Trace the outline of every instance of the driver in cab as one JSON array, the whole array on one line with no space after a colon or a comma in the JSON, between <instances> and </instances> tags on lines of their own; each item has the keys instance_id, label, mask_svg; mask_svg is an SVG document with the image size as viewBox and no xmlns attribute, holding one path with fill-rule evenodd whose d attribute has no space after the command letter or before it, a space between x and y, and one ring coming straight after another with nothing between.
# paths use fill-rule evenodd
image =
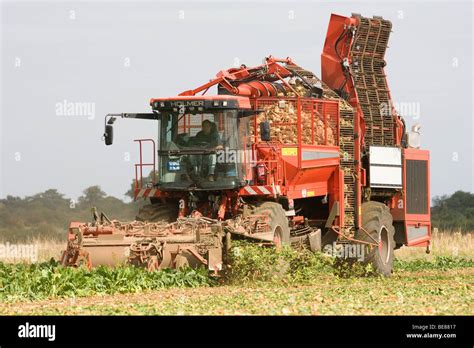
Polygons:
<instances>
[{"instance_id":1,"label":"driver in cab","mask_svg":"<svg viewBox=\"0 0 474 348\"><path fill-rule=\"evenodd\" d=\"M216 124L208 120L204 120L202 123L202 130L197 133L194 137L189 140L188 146L192 146L203 147L209 149L221 150L223 147L220 142L220 138L217 129ZM197 175L199 174L199 168L205 164L204 162L207 162L208 171L207 173L209 181L215 181L215 170L217 159L217 154L210 154L208 155L191 155L190 159L194 174Z\"/></svg>"}]
</instances>

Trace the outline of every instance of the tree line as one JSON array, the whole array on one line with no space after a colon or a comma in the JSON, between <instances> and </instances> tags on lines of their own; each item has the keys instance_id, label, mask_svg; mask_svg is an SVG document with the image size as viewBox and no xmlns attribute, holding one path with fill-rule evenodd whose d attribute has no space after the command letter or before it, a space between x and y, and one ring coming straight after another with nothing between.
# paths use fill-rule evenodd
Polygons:
<instances>
[{"instance_id":1,"label":"tree line","mask_svg":"<svg viewBox=\"0 0 474 348\"><path fill-rule=\"evenodd\" d=\"M84 190L76 202L66 197L55 189L50 189L32 196L28 196L24 198L9 196L0 200L0 240L15 241L23 241L33 238L56 239L66 239L67 228L71 221L80 221L87 222L92 221L92 208L95 207L111 218L125 221L134 219L139 207L139 202L127 203L117 198L108 195L98 186L93 186Z\"/></svg>"},{"instance_id":2,"label":"tree line","mask_svg":"<svg viewBox=\"0 0 474 348\"><path fill-rule=\"evenodd\" d=\"M462 191L458 191L450 196L446 195L433 197L433 205L431 209L431 215L432 225L441 230L472 231L474 231L474 194Z\"/></svg>"},{"instance_id":3,"label":"tree line","mask_svg":"<svg viewBox=\"0 0 474 348\"><path fill-rule=\"evenodd\" d=\"M86 188L76 202L69 199L55 189L50 189L32 196L28 196L24 198L8 196L4 199L0 199L0 241L23 241L32 238L57 239L65 239L68 226L71 221L92 221L91 207L97 207L98 211L102 211L111 218L123 221L130 221L134 219L140 207L147 203L143 200L127 203L120 199L107 195L98 185ZM433 227L437 227L441 230L474 231L474 194L468 192L458 191L450 196L438 196L433 198L433 205L431 209ZM126 195L133 198L133 185Z\"/></svg>"}]
</instances>

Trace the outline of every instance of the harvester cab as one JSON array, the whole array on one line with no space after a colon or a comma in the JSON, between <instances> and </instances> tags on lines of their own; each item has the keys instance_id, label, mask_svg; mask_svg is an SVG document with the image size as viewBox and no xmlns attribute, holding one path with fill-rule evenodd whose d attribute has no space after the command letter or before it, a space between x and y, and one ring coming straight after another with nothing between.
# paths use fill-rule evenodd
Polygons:
<instances>
[{"instance_id":1,"label":"harvester cab","mask_svg":"<svg viewBox=\"0 0 474 348\"><path fill-rule=\"evenodd\" d=\"M158 170L159 175L157 186L161 191L206 191L233 190L244 185L244 169L241 162L236 159L245 148L248 135L248 128L245 121L250 110L250 105L248 98L228 97L215 97L211 98L193 97L183 97L176 99L153 99L152 104L152 109L160 115L159 121Z\"/></svg>"},{"instance_id":2,"label":"harvester cab","mask_svg":"<svg viewBox=\"0 0 474 348\"><path fill-rule=\"evenodd\" d=\"M244 167L239 159L248 148L249 130L249 117L255 115L255 111L251 110L249 99L244 97L223 96L205 97L188 96L165 99L152 99L151 104L154 113L144 114L127 113L106 115L104 139L106 145L111 145L113 141L113 124L118 117L138 119L157 120L158 124L158 157L157 166L158 178L153 186L158 188L162 191L207 191L236 189L245 185ZM139 179L137 178L137 189L139 189ZM140 162L139 167L145 165Z\"/></svg>"}]
</instances>

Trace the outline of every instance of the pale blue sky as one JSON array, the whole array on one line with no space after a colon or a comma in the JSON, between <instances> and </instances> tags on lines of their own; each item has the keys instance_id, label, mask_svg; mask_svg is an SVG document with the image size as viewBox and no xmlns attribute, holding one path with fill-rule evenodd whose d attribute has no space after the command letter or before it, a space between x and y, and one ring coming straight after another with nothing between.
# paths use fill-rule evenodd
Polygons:
<instances>
[{"instance_id":1,"label":"pale blue sky","mask_svg":"<svg viewBox=\"0 0 474 348\"><path fill-rule=\"evenodd\" d=\"M412 116L405 117L409 126L418 121L422 126L422 147L431 149L431 195L448 194L460 189L473 192L473 154L472 49L472 2L435 1L409 2L321 2L315 1L277 2L252 1L208 2L181 2L145 1L134 3L126 1L72 2L17 2L3 1L2 5L1 35L1 145L0 198L9 195L31 195L49 188L55 188L75 199L85 187L98 184L109 194L122 198L134 174L133 164L137 159L138 149L132 139L156 136L155 123L150 121L119 120L116 125L114 146L106 148L100 140L103 129L103 116L107 113L130 112L147 112L149 98L171 96L206 82L220 70L232 67L236 60L249 66L258 65L266 55L290 56L300 65L320 75L320 58L330 14L334 13L350 16L352 11L367 16L380 15L393 21L393 31L386 56L388 81L395 102L419 105L420 118L415 121ZM90 102L96 115L70 116L57 114L58 102Z\"/></svg>"}]
</instances>

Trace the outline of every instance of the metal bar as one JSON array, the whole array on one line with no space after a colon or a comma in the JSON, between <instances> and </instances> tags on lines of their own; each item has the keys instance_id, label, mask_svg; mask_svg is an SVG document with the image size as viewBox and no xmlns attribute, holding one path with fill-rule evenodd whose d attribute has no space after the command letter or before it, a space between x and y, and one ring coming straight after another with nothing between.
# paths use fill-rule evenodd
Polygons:
<instances>
[{"instance_id":1,"label":"metal bar","mask_svg":"<svg viewBox=\"0 0 474 348\"><path fill-rule=\"evenodd\" d=\"M156 183L156 150L156 144L154 140L152 140L153 148L153 185L157 184Z\"/></svg>"},{"instance_id":2,"label":"metal bar","mask_svg":"<svg viewBox=\"0 0 474 348\"><path fill-rule=\"evenodd\" d=\"M311 129L312 143L314 146L315 140L315 121L314 115L315 117L314 109L316 105L316 102L312 102L311 113Z\"/></svg>"},{"instance_id":3,"label":"metal bar","mask_svg":"<svg viewBox=\"0 0 474 348\"><path fill-rule=\"evenodd\" d=\"M147 138L145 139L135 139L134 141L139 143L139 164L135 164L135 172L136 182L138 182L138 178L137 167L140 167L140 180L139 189L143 188L143 167L148 166L152 166L153 168L153 184L157 183L156 182L156 143L153 139ZM153 147L153 162L151 163L143 163L143 145L142 147L143 142L151 142ZM136 188L138 188L137 185Z\"/></svg>"},{"instance_id":4,"label":"metal bar","mask_svg":"<svg viewBox=\"0 0 474 348\"><path fill-rule=\"evenodd\" d=\"M160 116L154 113L124 113L122 114L118 114L118 116L122 116L124 118L143 119L152 120L156 120L160 118Z\"/></svg>"},{"instance_id":5,"label":"metal bar","mask_svg":"<svg viewBox=\"0 0 474 348\"><path fill-rule=\"evenodd\" d=\"M335 219L339 212L339 201L334 201L329 215L326 221L325 226L327 228L331 228Z\"/></svg>"},{"instance_id":6,"label":"metal bar","mask_svg":"<svg viewBox=\"0 0 474 348\"><path fill-rule=\"evenodd\" d=\"M140 139L139 143L140 151L140 188L143 188L143 172L142 155L142 142Z\"/></svg>"},{"instance_id":7,"label":"metal bar","mask_svg":"<svg viewBox=\"0 0 474 348\"><path fill-rule=\"evenodd\" d=\"M346 239L350 241L359 243L364 244L375 246L378 246L378 244L373 243L356 239L345 235L336 229L337 228L332 227L331 230L333 231L345 239Z\"/></svg>"},{"instance_id":8,"label":"metal bar","mask_svg":"<svg viewBox=\"0 0 474 348\"><path fill-rule=\"evenodd\" d=\"M323 102L322 107L323 121L324 125L325 143L323 144L328 145L328 141L327 128L328 127L327 122L326 108L326 104L324 103Z\"/></svg>"},{"instance_id":9,"label":"metal bar","mask_svg":"<svg viewBox=\"0 0 474 348\"><path fill-rule=\"evenodd\" d=\"M138 164L133 165L135 166L135 189L138 189L139 188L138 181L138 171L137 173Z\"/></svg>"},{"instance_id":10,"label":"metal bar","mask_svg":"<svg viewBox=\"0 0 474 348\"><path fill-rule=\"evenodd\" d=\"M297 124L298 122L297 128L297 132L298 146L297 144L298 150L298 168L301 169L302 155L302 142L301 115L301 101L299 97L297 99Z\"/></svg>"}]
</instances>

